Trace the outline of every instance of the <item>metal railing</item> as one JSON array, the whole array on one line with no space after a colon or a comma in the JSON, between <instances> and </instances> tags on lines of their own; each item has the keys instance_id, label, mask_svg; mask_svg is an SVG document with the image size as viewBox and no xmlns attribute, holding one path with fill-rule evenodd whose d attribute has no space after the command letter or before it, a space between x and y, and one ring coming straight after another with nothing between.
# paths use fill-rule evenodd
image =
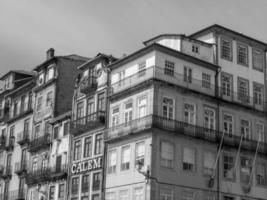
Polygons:
<instances>
[{"instance_id":1,"label":"metal railing","mask_svg":"<svg viewBox=\"0 0 267 200\"><path fill-rule=\"evenodd\" d=\"M25 189L20 189L22 190L16 190L10 191L8 197L9 197L8 200L22 200L26 199L25 197L25 193L26 195Z\"/></svg>"},{"instance_id":2,"label":"metal railing","mask_svg":"<svg viewBox=\"0 0 267 200\"><path fill-rule=\"evenodd\" d=\"M12 150L14 147L15 141L15 137L13 136L11 137L7 140L6 147L5 147L7 151Z\"/></svg>"},{"instance_id":3,"label":"metal railing","mask_svg":"<svg viewBox=\"0 0 267 200\"><path fill-rule=\"evenodd\" d=\"M15 166L14 172L18 174L23 173L21 172L26 172L27 170L27 163L28 163L26 160L21 162L17 162L16 161Z\"/></svg>"},{"instance_id":4,"label":"metal railing","mask_svg":"<svg viewBox=\"0 0 267 200\"><path fill-rule=\"evenodd\" d=\"M70 128L70 132L73 133L76 131L81 131L89 129L87 128L92 128L94 127L105 123L105 111L98 111L91 114L85 116L81 118L79 118L75 120L71 121Z\"/></svg>"},{"instance_id":5,"label":"metal railing","mask_svg":"<svg viewBox=\"0 0 267 200\"><path fill-rule=\"evenodd\" d=\"M52 174L63 173L67 173L68 171L68 164L63 164L59 166L57 165L50 167L49 169L51 173Z\"/></svg>"},{"instance_id":6,"label":"metal railing","mask_svg":"<svg viewBox=\"0 0 267 200\"><path fill-rule=\"evenodd\" d=\"M25 115L26 114L27 114L33 111L32 107L27 107L27 109L22 111L20 109L18 113L13 113L9 114L7 121L7 122L11 123L10 122L15 120Z\"/></svg>"},{"instance_id":7,"label":"metal railing","mask_svg":"<svg viewBox=\"0 0 267 200\"><path fill-rule=\"evenodd\" d=\"M149 115L142 118L133 120L127 123L124 123L114 127L109 128L106 139L109 140L122 137L123 136L127 136L142 131L152 128L157 128L173 132L177 134L185 135L215 143L220 143L223 133L220 131L214 130L200 126L194 125L189 124L181 121L169 119L167 118L155 115ZM239 133L235 135L225 134L223 144L226 145L238 147L241 139L241 134ZM242 145L242 149L251 150L256 150L258 142L255 138L251 138L249 139L243 140ZM259 142L259 147L258 152L265 154L267 154L267 142Z\"/></svg>"},{"instance_id":8,"label":"metal railing","mask_svg":"<svg viewBox=\"0 0 267 200\"><path fill-rule=\"evenodd\" d=\"M26 182L27 184L31 184L47 181L49 181L50 177L50 171L48 167L47 168L34 170L28 170L27 173L26 178Z\"/></svg>"},{"instance_id":9,"label":"metal railing","mask_svg":"<svg viewBox=\"0 0 267 200\"><path fill-rule=\"evenodd\" d=\"M97 77L92 76L88 77L90 76L87 77L82 80L81 81L79 85L80 89L80 92L84 93L88 93L97 89L98 84L97 81Z\"/></svg>"},{"instance_id":10,"label":"metal railing","mask_svg":"<svg viewBox=\"0 0 267 200\"><path fill-rule=\"evenodd\" d=\"M30 130L26 131L25 130L17 134L17 143L21 145L22 145L30 141L30 135L31 131Z\"/></svg>"},{"instance_id":11,"label":"metal railing","mask_svg":"<svg viewBox=\"0 0 267 200\"><path fill-rule=\"evenodd\" d=\"M29 145L29 151L35 151L42 148L49 147L49 146L51 143L51 134L49 133L45 133L44 135L37 138L32 138L34 139L30 140Z\"/></svg>"}]
</instances>

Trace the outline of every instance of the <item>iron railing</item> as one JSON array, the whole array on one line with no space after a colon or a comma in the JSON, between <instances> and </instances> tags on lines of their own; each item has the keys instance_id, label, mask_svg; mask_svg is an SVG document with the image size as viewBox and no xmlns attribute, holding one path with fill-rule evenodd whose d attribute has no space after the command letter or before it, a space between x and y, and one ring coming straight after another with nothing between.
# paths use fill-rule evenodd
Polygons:
<instances>
[{"instance_id":1,"label":"iron railing","mask_svg":"<svg viewBox=\"0 0 267 200\"><path fill-rule=\"evenodd\" d=\"M40 149L46 148L50 146L51 142L51 134L49 133L45 133L44 135L37 138L32 139L29 143L28 151L29 150L31 152L38 151Z\"/></svg>"},{"instance_id":2,"label":"iron railing","mask_svg":"<svg viewBox=\"0 0 267 200\"><path fill-rule=\"evenodd\" d=\"M30 140L30 132L32 131L28 130L27 131L25 130L23 131L19 133L18 132L17 139L17 143L21 145L28 143Z\"/></svg>"},{"instance_id":3,"label":"iron railing","mask_svg":"<svg viewBox=\"0 0 267 200\"><path fill-rule=\"evenodd\" d=\"M21 189L19 190L14 190L9 192L8 196L9 198L7 199L12 200L23 200L27 199L25 197L26 192L25 194L25 189Z\"/></svg>"},{"instance_id":4,"label":"iron railing","mask_svg":"<svg viewBox=\"0 0 267 200\"><path fill-rule=\"evenodd\" d=\"M7 143L5 149L8 151L13 150L15 142L15 138L16 137L12 136L7 140Z\"/></svg>"},{"instance_id":5,"label":"iron railing","mask_svg":"<svg viewBox=\"0 0 267 200\"><path fill-rule=\"evenodd\" d=\"M43 182L49 181L50 179L50 172L49 168L43 168L45 169L32 170L28 170L27 172L26 179L26 183L30 185L33 184Z\"/></svg>"},{"instance_id":6,"label":"iron railing","mask_svg":"<svg viewBox=\"0 0 267 200\"><path fill-rule=\"evenodd\" d=\"M18 175L23 173L24 172L28 171L27 170L27 163L29 163L25 160L26 161L18 162L15 163L15 167L14 172L18 174Z\"/></svg>"},{"instance_id":7,"label":"iron railing","mask_svg":"<svg viewBox=\"0 0 267 200\"><path fill-rule=\"evenodd\" d=\"M80 92L85 93L89 93L96 90L98 85L97 81L97 77L91 76L89 77L87 77L82 80L81 81L79 87L80 85Z\"/></svg>"}]
</instances>

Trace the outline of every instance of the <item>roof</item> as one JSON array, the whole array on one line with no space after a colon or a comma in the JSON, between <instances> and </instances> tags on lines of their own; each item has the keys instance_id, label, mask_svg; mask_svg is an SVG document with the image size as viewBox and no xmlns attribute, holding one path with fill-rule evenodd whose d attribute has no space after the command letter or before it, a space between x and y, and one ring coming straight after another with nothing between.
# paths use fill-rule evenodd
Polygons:
<instances>
[{"instance_id":1,"label":"roof","mask_svg":"<svg viewBox=\"0 0 267 200\"><path fill-rule=\"evenodd\" d=\"M150 52L155 50L160 51L164 53L168 54L181 59L189 61L195 64L201 65L207 67L212 70L217 71L220 66L214 64L200 59L192 56L173 49L159 44L157 43L152 43L152 44L141 49L121 59L120 59L109 65L109 68L113 69L118 67L131 61L137 58Z\"/></svg>"},{"instance_id":2,"label":"roof","mask_svg":"<svg viewBox=\"0 0 267 200\"><path fill-rule=\"evenodd\" d=\"M15 94L21 90L25 88L27 88L27 86L32 86L29 88L33 88L33 87L35 84L35 79L33 78L26 83L11 91L6 95L9 96L13 96L11 95Z\"/></svg>"},{"instance_id":3,"label":"roof","mask_svg":"<svg viewBox=\"0 0 267 200\"><path fill-rule=\"evenodd\" d=\"M246 39L251 40L255 42L265 46L267 47L267 44L266 43L251 37L243 34L243 33L238 32L223 26L216 24L212 24L214 25L209 26L198 31L188 36L190 37L194 37L202 35L205 33L209 32L213 32L217 29L221 29L231 33L237 35Z\"/></svg>"},{"instance_id":4,"label":"roof","mask_svg":"<svg viewBox=\"0 0 267 200\"><path fill-rule=\"evenodd\" d=\"M5 74L4 75L0 77L0 80L3 80L4 78L12 73L20 74L24 75L33 76L35 75L34 72L30 71L22 70L11 70Z\"/></svg>"},{"instance_id":5,"label":"roof","mask_svg":"<svg viewBox=\"0 0 267 200\"><path fill-rule=\"evenodd\" d=\"M191 37L187 36L184 34L162 34L157 36L156 36L148 40L143 42L143 44L147 46L147 45L151 45L149 43L158 39L163 38L170 37L174 37L183 39L184 38L195 41L196 42L203 44L207 46L212 46L212 44L204 42L205 41L201 41Z\"/></svg>"}]
</instances>

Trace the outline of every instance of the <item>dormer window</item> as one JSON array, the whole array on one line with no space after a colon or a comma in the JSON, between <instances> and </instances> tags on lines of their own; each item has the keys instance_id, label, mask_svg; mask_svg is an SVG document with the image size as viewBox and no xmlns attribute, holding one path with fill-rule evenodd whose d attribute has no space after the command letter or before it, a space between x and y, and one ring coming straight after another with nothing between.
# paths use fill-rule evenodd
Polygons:
<instances>
[{"instance_id":1,"label":"dormer window","mask_svg":"<svg viewBox=\"0 0 267 200\"><path fill-rule=\"evenodd\" d=\"M54 66L48 66L46 74L46 82L54 78L54 73L55 75L54 70Z\"/></svg>"},{"instance_id":2,"label":"dormer window","mask_svg":"<svg viewBox=\"0 0 267 200\"><path fill-rule=\"evenodd\" d=\"M199 46L195 44L192 44L192 52L197 53L199 53Z\"/></svg>"},{"instance_id":3,"label":"dormer window","mask_svg":"<svg viewBox=\"0 0 267 200\"><path fill-rule=\"evenodd\" d=\"M38 79L38 85L42 85L44 82L44 74L42 71L40 74L39 72Z\"/></svg>"}]
</instances>

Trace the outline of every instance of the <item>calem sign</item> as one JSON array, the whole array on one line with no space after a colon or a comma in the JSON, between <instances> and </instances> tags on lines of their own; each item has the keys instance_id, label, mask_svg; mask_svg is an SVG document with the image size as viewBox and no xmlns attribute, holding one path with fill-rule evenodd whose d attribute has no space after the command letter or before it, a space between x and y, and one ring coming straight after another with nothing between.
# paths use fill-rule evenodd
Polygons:
<instances>
[{"instance_id":1,"label":"calem sign","mask_svg":"<svg viewBox=\"0 0 267 200\"><path fill-rule=\"evenodd\" d=\"M83 161L77 163L73 163L71 168L71 172L72 174L85 173L90 171L95 170L102 168L102 157L97 157L99 158L94 158L89 160Z\"/></svg>"}]
</instances>

